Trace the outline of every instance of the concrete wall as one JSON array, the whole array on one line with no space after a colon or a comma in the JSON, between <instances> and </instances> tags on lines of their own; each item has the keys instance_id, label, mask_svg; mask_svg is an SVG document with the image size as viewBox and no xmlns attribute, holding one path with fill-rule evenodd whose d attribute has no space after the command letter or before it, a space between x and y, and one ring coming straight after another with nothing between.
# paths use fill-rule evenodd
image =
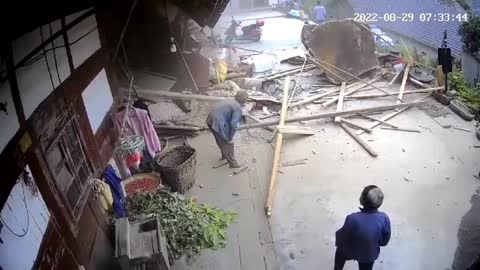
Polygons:
<instances>
[{"instance_id":1,"label":"concrete wall","mask_svg":"<svg viewBox=\"0 0 480 270\"><path fill-rule=\"evenodd\" d=\"M462 57L462 70L465 76L469 83L473 86L480 82L480 60L474 57L469 53L467 52L463 52Z\"/></svg>"},{"instance_id":2,"label":"concrete wall","mask_svg":"<svg viewBox=\"0 0 480 270\"><path fill-rule=\"evenodd\" d=\"M82 94L82 97L92 130L95 134L110 108L113 103L113 99L110 86L109 85L106 74L104 68L96 77L87 87Z\"/></svg>"},{"instance_id":3,"label":"concrete wall","mask_svg":"<svg viewBox=\"0 0 480 270\"><path fill-rule=\"evenodd\" d=\"M0 246L0 269L7 270L12 270L31 269L35 261L49 221L50 215L40 193L33 195L30 188L24 184L22 179L13 188L6 203L1 211L1 220L4 226L0 233L0 237L3 242ZM16 233L21 235L26 232L25 236L21 237L15 235L6 228L6 224Z\"/></svg>"}]
</instances>

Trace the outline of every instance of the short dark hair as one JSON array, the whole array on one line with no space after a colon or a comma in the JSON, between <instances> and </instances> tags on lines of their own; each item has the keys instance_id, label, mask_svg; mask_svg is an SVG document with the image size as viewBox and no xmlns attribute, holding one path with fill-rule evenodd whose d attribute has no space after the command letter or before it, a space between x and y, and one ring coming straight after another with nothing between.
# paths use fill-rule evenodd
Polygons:
<instances>
[{"instance_id":1,"label":"short dark hair","mask_svg":"<svg viewBox=\"0 0 480 270\"><path fill-rule=\"evenodd\" d=\"M361 194L360 199L360 203L363 207L362 211L363 210L375 210L379 208L382 204L383 203L384 195L380 188L375 185L368 185L370 186L365 187Z\"/></svg>"},{"instance_id":2,"label":"short dark hair","mask_svg":"<svg viewBox=\"0 0 480 270\"><path fill-rule=\"evenodd\" d=\"M321 1L317 1L317 3L316 1L317 5L321 5Z\"/></svg>"}]
</instances>

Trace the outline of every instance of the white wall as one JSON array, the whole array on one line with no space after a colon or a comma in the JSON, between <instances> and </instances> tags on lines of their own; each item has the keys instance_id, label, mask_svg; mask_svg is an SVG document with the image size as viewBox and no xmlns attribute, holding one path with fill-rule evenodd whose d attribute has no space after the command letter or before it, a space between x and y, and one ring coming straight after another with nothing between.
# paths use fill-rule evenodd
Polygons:
<instances>
[{"instance_id":1,"label":"white wall","mask_svg":"<svg viewBox=\"0 0 480 270\"><path fill-rule=\"evenodd\" d=\"M0 86L0 102L7 103L7 111L8 115L2 111L0 111L0 154L5 147L12 138L16 133L19 128L19 124L16 112L11 94L10 86L7 80L3 85Z\"/></svg>"},{"instance_id":2,"label":"white wall","mask_svg":"<svg viewBox=\"0 0 480 270\"><path fill-rule=\"evenodd\" d=\"M97 131L108 111L113 103L113 99L110 86L109 86L106 74L104 69L102 69L92 82L89 84L82 94L82 96L91 127L94 133Z\"/></svg>"},{"instance_id":3,"label":"white wall","mask_svg":"<svg viewBox=\"0 0 480 270\"><path fill-rule=\"evenodd\" d=\"M43 57L31 64L19 68L16 72L20 94L27 119L35 110L42 101L63 81L70 75L66 51L64 47L46 52L47 60ZM24 35L13 42L13 48L14 62L16 64L35 48L42 43L41 28L43 32L43 41L50 37L50 26L47 24ZM56 20L51 23L53 33L57 32L61 27L60 20ZM61 36L54 41L55 47L64 45L63 37ZM45 51L53 47L50 43L45 49ZM55 56L56 56L57 63L55 65ZM50 80L50 72L52 76ZM36 55L41 55L43 52Z\"/></svg>"},{"instance_id":4,"label":"white wall","mask_svg":"<svg viewBox=\"0 0 480 270\"><path fill-rule=\"evenodd\" d=\"M68 31L68 35L69 43L74 42L87 33L91 30L94 32L92 32L74 44L70 45L74 66L76 69L80 65L101 47L98 30L99 29L92 30L98 26L97 25L95 15L91 15L78 24ZM67 24L76 18L87 11L82 11L69 16L65 19Z\"/></svg>"},{"instance_id":5,"label":"white wall","mask_svg":"<svg viewBox=\"0 0 480 270\"><path fill-rule=\"evenodd\" d=\"M31 269L37 257L38 252L45 233L50 216L46 206L39 192L37 196L32 195L30 188L25 185L23 181L19 181L13 188L1 212L1 216L4 223L8 225L15 233L21 234L25 231L28 231L24 237L17 237L4 226L0 234L3 244L0 244L0 267L4 270L26 270ZM24 197L27 206L25 208Z\"/></svg>"}]
</instances>

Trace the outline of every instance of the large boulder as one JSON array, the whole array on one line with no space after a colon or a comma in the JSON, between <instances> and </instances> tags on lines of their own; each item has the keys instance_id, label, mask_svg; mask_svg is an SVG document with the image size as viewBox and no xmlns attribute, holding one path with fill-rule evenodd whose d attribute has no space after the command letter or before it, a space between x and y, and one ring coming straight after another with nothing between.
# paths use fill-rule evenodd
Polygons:
<instances>
[{"instance_id":1,"label":"large boulder","mask_svg":"<svg viewBox=\"0 0 480 270\"><path fill-rule=\"evenodd\" d=\"M346 20L329 22L318 25L305 24L301 33L302 42L314 57L318 59L321 64L326 67L324 70L327 76L332 82L339 83L342 81L349 81L353 79L351 76L334 68L334 66L347 71L355 76L359 76L379 66L375 51L375 44L373 36L368 25L349 19Z\"/></svg>"}]
</instances>

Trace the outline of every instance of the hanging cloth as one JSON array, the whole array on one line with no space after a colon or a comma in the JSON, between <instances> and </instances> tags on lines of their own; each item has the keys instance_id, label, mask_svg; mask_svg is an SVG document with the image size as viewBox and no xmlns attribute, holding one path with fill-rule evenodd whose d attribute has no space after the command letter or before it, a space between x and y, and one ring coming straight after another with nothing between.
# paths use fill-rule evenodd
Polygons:
<instances>
[{"instance_id":1,"label":"hanging cloth","mask_svg":"<svg viewBox=\"0 0 480 270\"><path fill-rule=\"evenodd\" d=\"M161 148L161 144L152 122L149 117L147 111L141 109L129 107L125 125L125 135L136 135L144 137L146 147L151 157L155 157L156 153L160 152ZM120 127L122 126L124 117L127 110L125 110L121 112L120 111L118 119Z\"/></svg>"}]
</instances>

